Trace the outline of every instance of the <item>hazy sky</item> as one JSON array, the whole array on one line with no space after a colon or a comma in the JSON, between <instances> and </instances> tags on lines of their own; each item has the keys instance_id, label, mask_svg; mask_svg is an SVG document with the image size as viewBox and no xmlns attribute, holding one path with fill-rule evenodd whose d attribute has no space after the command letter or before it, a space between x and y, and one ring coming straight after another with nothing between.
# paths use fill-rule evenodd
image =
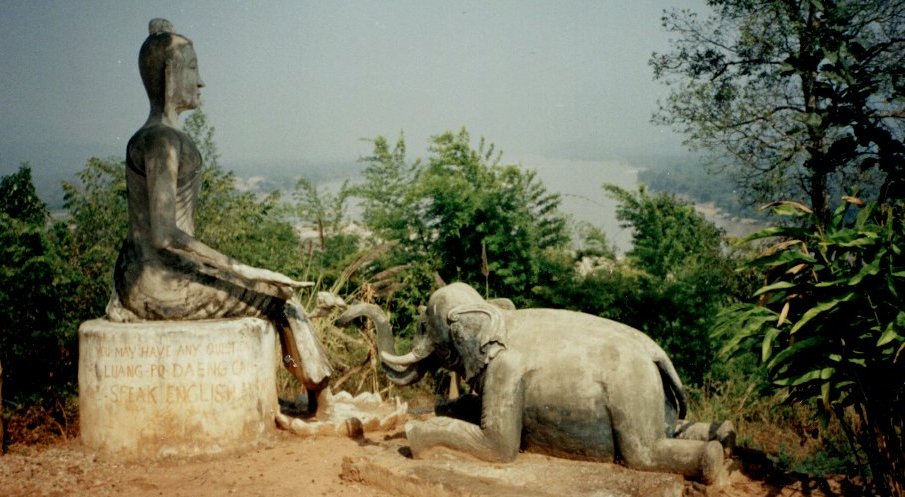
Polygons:
<instances>
[{"instance_id":1,"label":"hazy sky","mask_svg":"<svg viewBox=\"0 0 905 497\"><path fill-rule=\"evenodd\" d=\"M483 135L504 150L504 160L539 155L548 157L621 158L626 151L679 151L680 138L667 129L649 125L650 114L666 90L652 80L647 60L652 52L668 50L668 35L660 29L662 9L685 6L703 12L703 0L471 1L148 1L80 1L4 0L0 12L0 115L1 172L5 174L32 157L15 156L38 147L65 148L94 155L121 154L129 137L146 119L148 106L137 68L137 54L152 17L164 17L194 42L206 88L201 91L205 110L213 125L224 165L352 161L371 150L361 139L382 135L394 138L403 130L412 156L422 154L430 136L465 125L475 139Z\"/></svg>"}]
</instances>

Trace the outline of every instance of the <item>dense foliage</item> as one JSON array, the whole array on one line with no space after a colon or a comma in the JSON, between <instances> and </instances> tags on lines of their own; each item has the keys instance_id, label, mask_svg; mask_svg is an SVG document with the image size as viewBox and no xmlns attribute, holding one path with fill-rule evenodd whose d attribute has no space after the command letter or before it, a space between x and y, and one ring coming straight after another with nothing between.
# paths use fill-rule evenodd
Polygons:
<instances>
[{"instance_id":1,"label":"dense foliage","mask_svg":"<svg viewBox=\"0 0 905 497\"><path fill-rule=\"evenodd\" d=\"M883 494L900 495L905 491L905 455L902 438L905 427L905 414L902 409L905 396L905 312L901 301L905 290L905 207L902 203L878 205L847 196L826 225L820 224L812 210L800 204L785 202L774 206L779 213L799 218L799 224L768 229L752 235L751 239L770 239L775 241L747 265L765 273L765 284L754 294L762 299L759 304L740 304L724 311L718 331L730 340L726 350L738 353L758 348L774 383L786 387L795 400L819 399L821 405L845 425L854 445L866 454L873 474Z\"/></svg>"},{"instance_id":2,"label":"dense foliage","mask_svg":"<svg viewBox=\"0 0 905 497\"><path fill-rule=\"evenodd\" d=\"M422 272L435 273L443 281L465 281L481 289L489 296L506 296L525 304L552 264L550 253L564 248L568 241L565 218L558 211L559 195L547 192L534 173L511 165L500 165L500 156L482 140L477 148L472 148L469 134L463 129L456 133L446 132L432 138L429 158L406 163L404 139L401 135L392 151L384 137L375 138L373 155L361 159L365 164L365 183L355 191L362 200L365 222L381 238L394 242L388 265L413 264ZM420 300L424 301L435 281L429 278L421 278Z\"/></svg>"},{"instance_id":3,"label":"dense foliage","mask_svg":"<svg viewBox=\"0 0 905 497\"><path fill-rule=\"evenodd\" d=\"M548 305L585 311L627 323L645 332L662 345L687 381L698 384L711 369L719 344L710 338L709 334L715 315L724 303L741 292L742 281L734 272L735 260L725 253L721 231L694 210L694 205L667 194L650 195L643 188L634 193L612 185L605 185L606 192L618 201L617 217L633 234L633 246L622 261L604 258L598 268L589 274L576 276L547 289L545 295Z\"/></svg>"},{"instance_id":4,"label":"dense foliage","mask_svg":"<svg viewBox=\"0 0 905 497\"><path fill-rule=\"evenodd\" d=\"M88 160L84 169L77 174L78 182L63 182L64 203L70 218L57 226L57 232L61 233L60 241L67 256L67 263L79 277L78 282L79 290L74 297L80 300L76 307L85 320L103 315L112 287L113 263L116 259L121 242L125 238L128 226L127 213L127 197L124 162L120 160L104 160L93 158Z\"/></svg>"},{"instance_id":5,"label":"dense foliage","mask_svg":"<svg viewBox=\"0 0 905 497\"><path fill-rule=\"evenodd\" d=\"M18 172L4 178L0 184L0 288L0 360L5 378L4 392L8 399L25 398L40 396L47 400L60 398L74 390L75 332L70 326L75 304L70 298L77 291L76 278L68 267L52 232L48 227L48 215L45 206L35 193L31 178L31 168L24 164ZM62 387L59 391L50 387Z\"/></svg>"},{"instance_id":6,"label":"dense foliage","mask_svg":"<svg viewBox=\"0 0 905 497\"><path fill-rule=\"evenodd\" d=\"M723 163L734 170L748 198L758 201L805 197L821 220L828 219L833 185L855 186L882 183L877 193L881 198L903 196L905 147L905 102L902 98L905 70L900 58L905 48L905 0L708 0L715 14L703 20L689 11L671 11L663 17L663 26L677 37L672 52L652 56L655 78L665 82L672 90L655 119L685 133L688 144L715 152Z\"/></svg>"},{"instance_id":7,"label":"dense foliage","mask_svg":"<svg viewBox=\"0 0 905 497\"><path fill-rule=\"evenodd\" d=\"M738 189L733 185L731 176L727 172L719 170L708 170L702 166L698 159L683 161L675 160L641 170L638 174L638 182L647 186L651 191L678 194L697 203L713 203L715 207L730 216L751 219L764 219L764 213L752 206L743 202Z\"/></svg>"},{"instance_id":8,"label":"dense foliage","mask_svg":"<svg viewBox=\"0 0 905 497\"><path fill-rule=\"evenodd\" d=\"M846 427L853 443L868 457L876 490L883 495L905 495L905 469L902 458L902 328L905 316L901 302L902 200L905 196L905 104L901 55L905 47L905 3L901 0L708 0L714 14L703 20L690 11L670 11L663 17L664 28L678 36L672 52L652 56L653 75L672 89L654 119L686 133L687 143L713 153L719 165L734 173L746 201L772 201L779 214L796 214L776 221L779 226L759 233L753 238L778 237L778 241L745 267L761 274L766 283L755 295L760 302L734 306L722 314L717 336L730 342L729 349L746 355L756 350L771 374L775 387L793 401L817 400ZM841 195L845 191L857 191L869 203Z\"/></svg>"}]
</instances>

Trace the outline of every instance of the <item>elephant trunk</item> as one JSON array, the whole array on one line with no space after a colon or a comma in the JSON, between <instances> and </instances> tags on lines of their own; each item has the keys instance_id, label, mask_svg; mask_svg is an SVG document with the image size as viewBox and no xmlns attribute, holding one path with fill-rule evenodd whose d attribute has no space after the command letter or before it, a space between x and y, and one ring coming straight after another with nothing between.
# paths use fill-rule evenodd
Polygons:
<instances>
[{"instance_id":1,"label":"elephant trunk","mask_svg":"<svg viewBox=\"0 0 905 497\"><path fill-rule=\"evenodd\" d=\"M336 323L341 326L348 326L355 318L366 317L374 323L376 329L378 353L388 378L393 383L402 386L411 384L419 380L422 374L418 367L419 357L422 359L430 355L430 350L423 341L417 343L413 351L401 356L396 353L394 337L388 318L379 307L373 304L357 304L350 307L337 318Z\"/></svg>"}]
</instances>

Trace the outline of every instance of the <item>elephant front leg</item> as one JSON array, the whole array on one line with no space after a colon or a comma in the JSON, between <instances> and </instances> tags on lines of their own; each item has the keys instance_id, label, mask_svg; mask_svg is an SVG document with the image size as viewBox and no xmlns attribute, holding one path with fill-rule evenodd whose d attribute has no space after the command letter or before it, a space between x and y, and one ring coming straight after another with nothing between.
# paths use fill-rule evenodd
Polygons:
<instances>
[{"instance_id":1,"label":"elephant front leg","mask_svg":"<svg viewBox=\"0 0 905 497\"><path fill-rule=\"evenodd\" d=\"M502 462L512 460L517 452L518 445L513 452L511 448L504 440L494 440L494 437L486 435L481 427L458 419L445 417L437 417L424 422L412 421L406 424L405 428L406 434L412 454L415 458L424 458L432 449L443 447L455 450L483 460Z\"/></svg>"},{"instance_id":2,"label":"elephant front leg","mask_svg":"<svg viewBox=\"0 0 905 497\"><path fill-rule=\"evenodd\" d=\"M524 391L520 377L512 373L512 369L507 368L501 354L488 369L484 383L484 393L482 397L482 418L480 426L457 419L445 417L437 417L423 422L413 421L406 424L406 433L413 456L417 458L422 457L434 447L443 447L462 452L483 460L497 462L505 462L514 460L520 449L524 402Z\"/></svg>"}]
</instances>

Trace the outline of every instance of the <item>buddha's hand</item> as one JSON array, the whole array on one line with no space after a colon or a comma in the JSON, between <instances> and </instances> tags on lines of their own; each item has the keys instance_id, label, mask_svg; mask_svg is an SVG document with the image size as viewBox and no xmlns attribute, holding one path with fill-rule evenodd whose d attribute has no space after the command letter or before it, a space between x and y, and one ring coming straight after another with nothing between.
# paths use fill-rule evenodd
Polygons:
<instances>
[{"instance_id":1,"label":"buddha's hand","mask_svg":"<svg viewBox=\"0 0 905 497\"><path fill-rule=\"evenodd\" d=\"M252 267L242 264L236 264L233 269L242 277L251 281L261 282L276 287L281 297L288 299L293 296L296 289L313 286L313 283L295 280L283 274L265 269Z\"/></svg>"}]
</instances>

